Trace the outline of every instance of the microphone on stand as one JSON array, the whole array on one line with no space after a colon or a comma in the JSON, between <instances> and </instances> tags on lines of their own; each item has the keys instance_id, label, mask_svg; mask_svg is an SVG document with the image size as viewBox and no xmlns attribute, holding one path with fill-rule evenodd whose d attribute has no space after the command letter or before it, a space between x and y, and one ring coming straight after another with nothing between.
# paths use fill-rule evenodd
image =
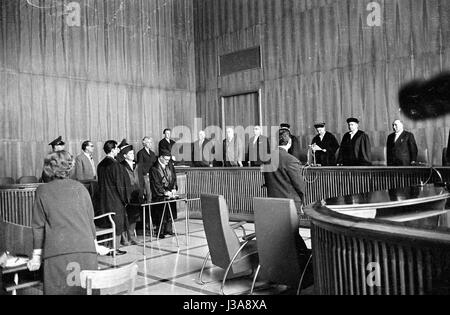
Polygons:
<instances>
[{"instance_id":1,"label":"microphone on stand","mask_svg":"<svg viewBox=\"0 0 450 315\"><path fill-rule=\"evenodd\" d=\"M314 167L316 167L318 166L316 162L316 158L315 153L313 149L313 145L309 145L309 147L307 155L307 165ZM313 158L313 164L309 163L311 162L310 159L310 158L311 154Z\"/></svg>"}]
</instances>

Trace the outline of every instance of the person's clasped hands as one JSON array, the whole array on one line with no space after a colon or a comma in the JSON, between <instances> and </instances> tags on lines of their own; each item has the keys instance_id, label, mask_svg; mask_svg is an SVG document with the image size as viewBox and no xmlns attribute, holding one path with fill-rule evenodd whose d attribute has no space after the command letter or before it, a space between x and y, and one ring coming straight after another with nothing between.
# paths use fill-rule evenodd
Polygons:
<instances>
[{"instance_id":1,"label":"person's clasped hands","mask_svg":"<svg viewBox=\"0 0 450 315\"><path fill-rule=\"evenodd\" d=\"M30 271L36 271L40 269L42 262L42 249L34 249L32 254L32 258L28 261L27 266Z\"/></svg>"}]
</instances>

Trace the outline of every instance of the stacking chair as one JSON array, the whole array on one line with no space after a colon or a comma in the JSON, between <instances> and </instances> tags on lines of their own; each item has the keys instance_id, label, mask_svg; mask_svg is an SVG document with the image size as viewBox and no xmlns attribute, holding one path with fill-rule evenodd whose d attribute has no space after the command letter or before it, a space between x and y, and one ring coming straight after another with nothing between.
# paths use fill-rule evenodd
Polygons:
<instances>
[{"instance_id":1,"label":"stacking chair","mask_svg":"<svg viewBox=\"0 0 450 315\"><path fill-rule=\"evenodd\" d=\"M301 248L300 247L301 238L299 234L299 227L297 211L293 200L287 199L261 198L254 198L255 229L259 262L258 268L254 276L251 291L252 294L258 275L266 282L297 288L297 294L300 293L305 272L312 258L310 250Z\"/></svg>"},{"instance_id":2,"label":"stacking chair","mask_svg":"<svg viewBox=\"0 0 450 315\"><path fill-rule=\"evenodd\" d=\"M107 218L109 223L112 225L109 227L100 227L96 225L96 232L97 242L98 244L105 243L111 241L112 241L113 247L110 251L111 253L112 251L113 258L115 258L116 252L116 230L115 223L111 216L115 215L116 214L112 212L94 217L94 222L97 220L101 220ZM97 238L102 237L101 240ZM107 236L104 239L103 236Z\"/></svg>"},{"instance_id":3,"label":"stacking chair","mask_svg":"<svg viewBox=\"0 0 450 315\"><path fill-rule=\"evenodd\" d=\"M80 273L80 277L81 287L87 289L87 295L92 295L93 290L97 289L98 290L114 288L127 283L129 284L128 291L129 295L133 293L135 289L135 283L138 269L138 265L134 262L121 268L102 270L82 270Z\"/></svg>"},{"instance_id":4,"label":"stacking chair","mask_svg":"<svg viewBox=\"0 0 450 315\"><path fill-rule=\"evenodd\" d=\"M15 182L13 178L11 177L0 177L0 185L10 185L15 184Z\"/></svg>"},{"instance_id":5,"label":"stacking chair","mask_svg":"<svg viewBox=\"0 0 450 315\"><path fill-rule=\"evenodd\" d=\"M33 238L32 229L33 228L4 221L0 217L0 256L3 254L8 253L13 256L20 257L31 257L33 249ZM0 288L0 291L4 289L8 293L16 295L17 290L38 286L42 283L40 272L29 272L26 263L21 265L10 267L0 268L0 282L4 288Z\"/></svg>"},{"instance_id":6,"label":"stacking chair","mask_svg":"<svg viewBox=\"0 0 450 315\"><path fill-rule=\"evenodd\" d=\"M212 264L225 270L220 291L223 296L224 292L224 287L227 279L252 274L257 264L257 258L256 243L253 239L254 235L246 235L240 240L233 229L241 227L246 222L241 222L230 226L228 208L225 200L222 195L211 195L201 194L201 210L203 223L209 250L204 260L198 279L200 284L205 284L202 279L203 271L210 256Z\"/></svg>"},{"instance_id":7,"label":"stacking chair","mask_svg":"<svg viewBox=\"0 0 450 315\"><path fill-rule=\"evenodd\" d=\"M37 177L35 176L21 176L17 181L18 184L26 184L37 183L39 182Z\"/></svg>"}]
</instances>

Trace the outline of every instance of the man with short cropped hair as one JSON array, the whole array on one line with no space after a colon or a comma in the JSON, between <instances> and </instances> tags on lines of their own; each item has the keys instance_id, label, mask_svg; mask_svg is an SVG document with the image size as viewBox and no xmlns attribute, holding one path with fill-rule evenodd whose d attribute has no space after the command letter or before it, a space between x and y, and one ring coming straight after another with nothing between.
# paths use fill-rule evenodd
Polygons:
<instances>
[{"instance_id":1,"label":"man with short cropped hair","mask_svg":"<svg viewBox=\"0 0 450 315\"><path fill-rule=\"evenodd\" d=\"M127 229L126 222L126 206L129 202L130 190L130 180L126 173L116 158L120 151L116 141L112 140L108 140L103 147L106 156L99 164L97 168L98 184L97 191L95 197L95 206L96 216L112 212L116 214L113 217L116 227L116 243L119 247L122 235L126 241L125 233ZM116 255L121 255L127 253L118 249L117 248Z\"/></svg>"},{"instance_id":2,"label":"man with short cropped hair","mask_svg":"<svg viewBox=\"0 0 450 315\"><path fill-rule=\"evenodd\" d=\"M75 164L74 179L81 181L82 180L96 180L96 166L93 157L94 147L93 143L89 140L83 142L81 147L82 153L77 156L75 160Z\"/></svg>"},{"instance_id":3,"label":"man with short cropped hair","mask_svg":"<svg viewBox=\"0 0 450 315\"><path fill-rule=\"evenodd\" d=\"M392 124L394 132L388 136L387 141L386 147L387 151L387 166L409 166L415 164L417 160L418 150L414 136L411 132L405 131L403 123L401 120L397 119Z\"/></svg>"}]
</instances>

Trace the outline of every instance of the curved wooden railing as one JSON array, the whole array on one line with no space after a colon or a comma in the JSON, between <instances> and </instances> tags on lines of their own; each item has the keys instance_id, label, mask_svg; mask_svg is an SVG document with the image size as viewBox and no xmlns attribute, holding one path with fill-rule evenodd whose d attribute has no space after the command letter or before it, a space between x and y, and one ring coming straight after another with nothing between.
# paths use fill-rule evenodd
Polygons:
<instances>
[{"instance_id":1,"label":"curved wooden railing","mask_svg":"<svg viewBox=\"0 0 450 315\"><path fill-rule=\"evenodd\" d=\"M352 217L334 212L318 203L304 209L311 220L311 233L314 267L315 294L324 295L403 295L450 294L450 230L444 229L421 229L402 223Z\"/></svg>"},{"instance_id":2,"label":"curved wooden railing","mask_svg":"<svg viewBox=\"0 0 450 315\"><path fill-rule=\"evenodd\" d=\"M305 177L308 182L305 194L306 198L305 203L309 204L317 200L325 199L333 197L408 186L416 185L427 180L430 176L430 169L422 167L402 167L398 168L380 167L321 167L319 168L308 168L304 170ZM224 195L228 205L231 217L244 217L253 215L253 197L267 197L263 175L259 168L188 168L179 171L186 172L186 192L189 198L199 198L201 193ZM190 212L193 217L201 217L200 202L190 204ZM439 168L445 180L450 179L450 168ZM431 182L437 180L436 175L432 174Z\"/></svg>"}]
</instances>

